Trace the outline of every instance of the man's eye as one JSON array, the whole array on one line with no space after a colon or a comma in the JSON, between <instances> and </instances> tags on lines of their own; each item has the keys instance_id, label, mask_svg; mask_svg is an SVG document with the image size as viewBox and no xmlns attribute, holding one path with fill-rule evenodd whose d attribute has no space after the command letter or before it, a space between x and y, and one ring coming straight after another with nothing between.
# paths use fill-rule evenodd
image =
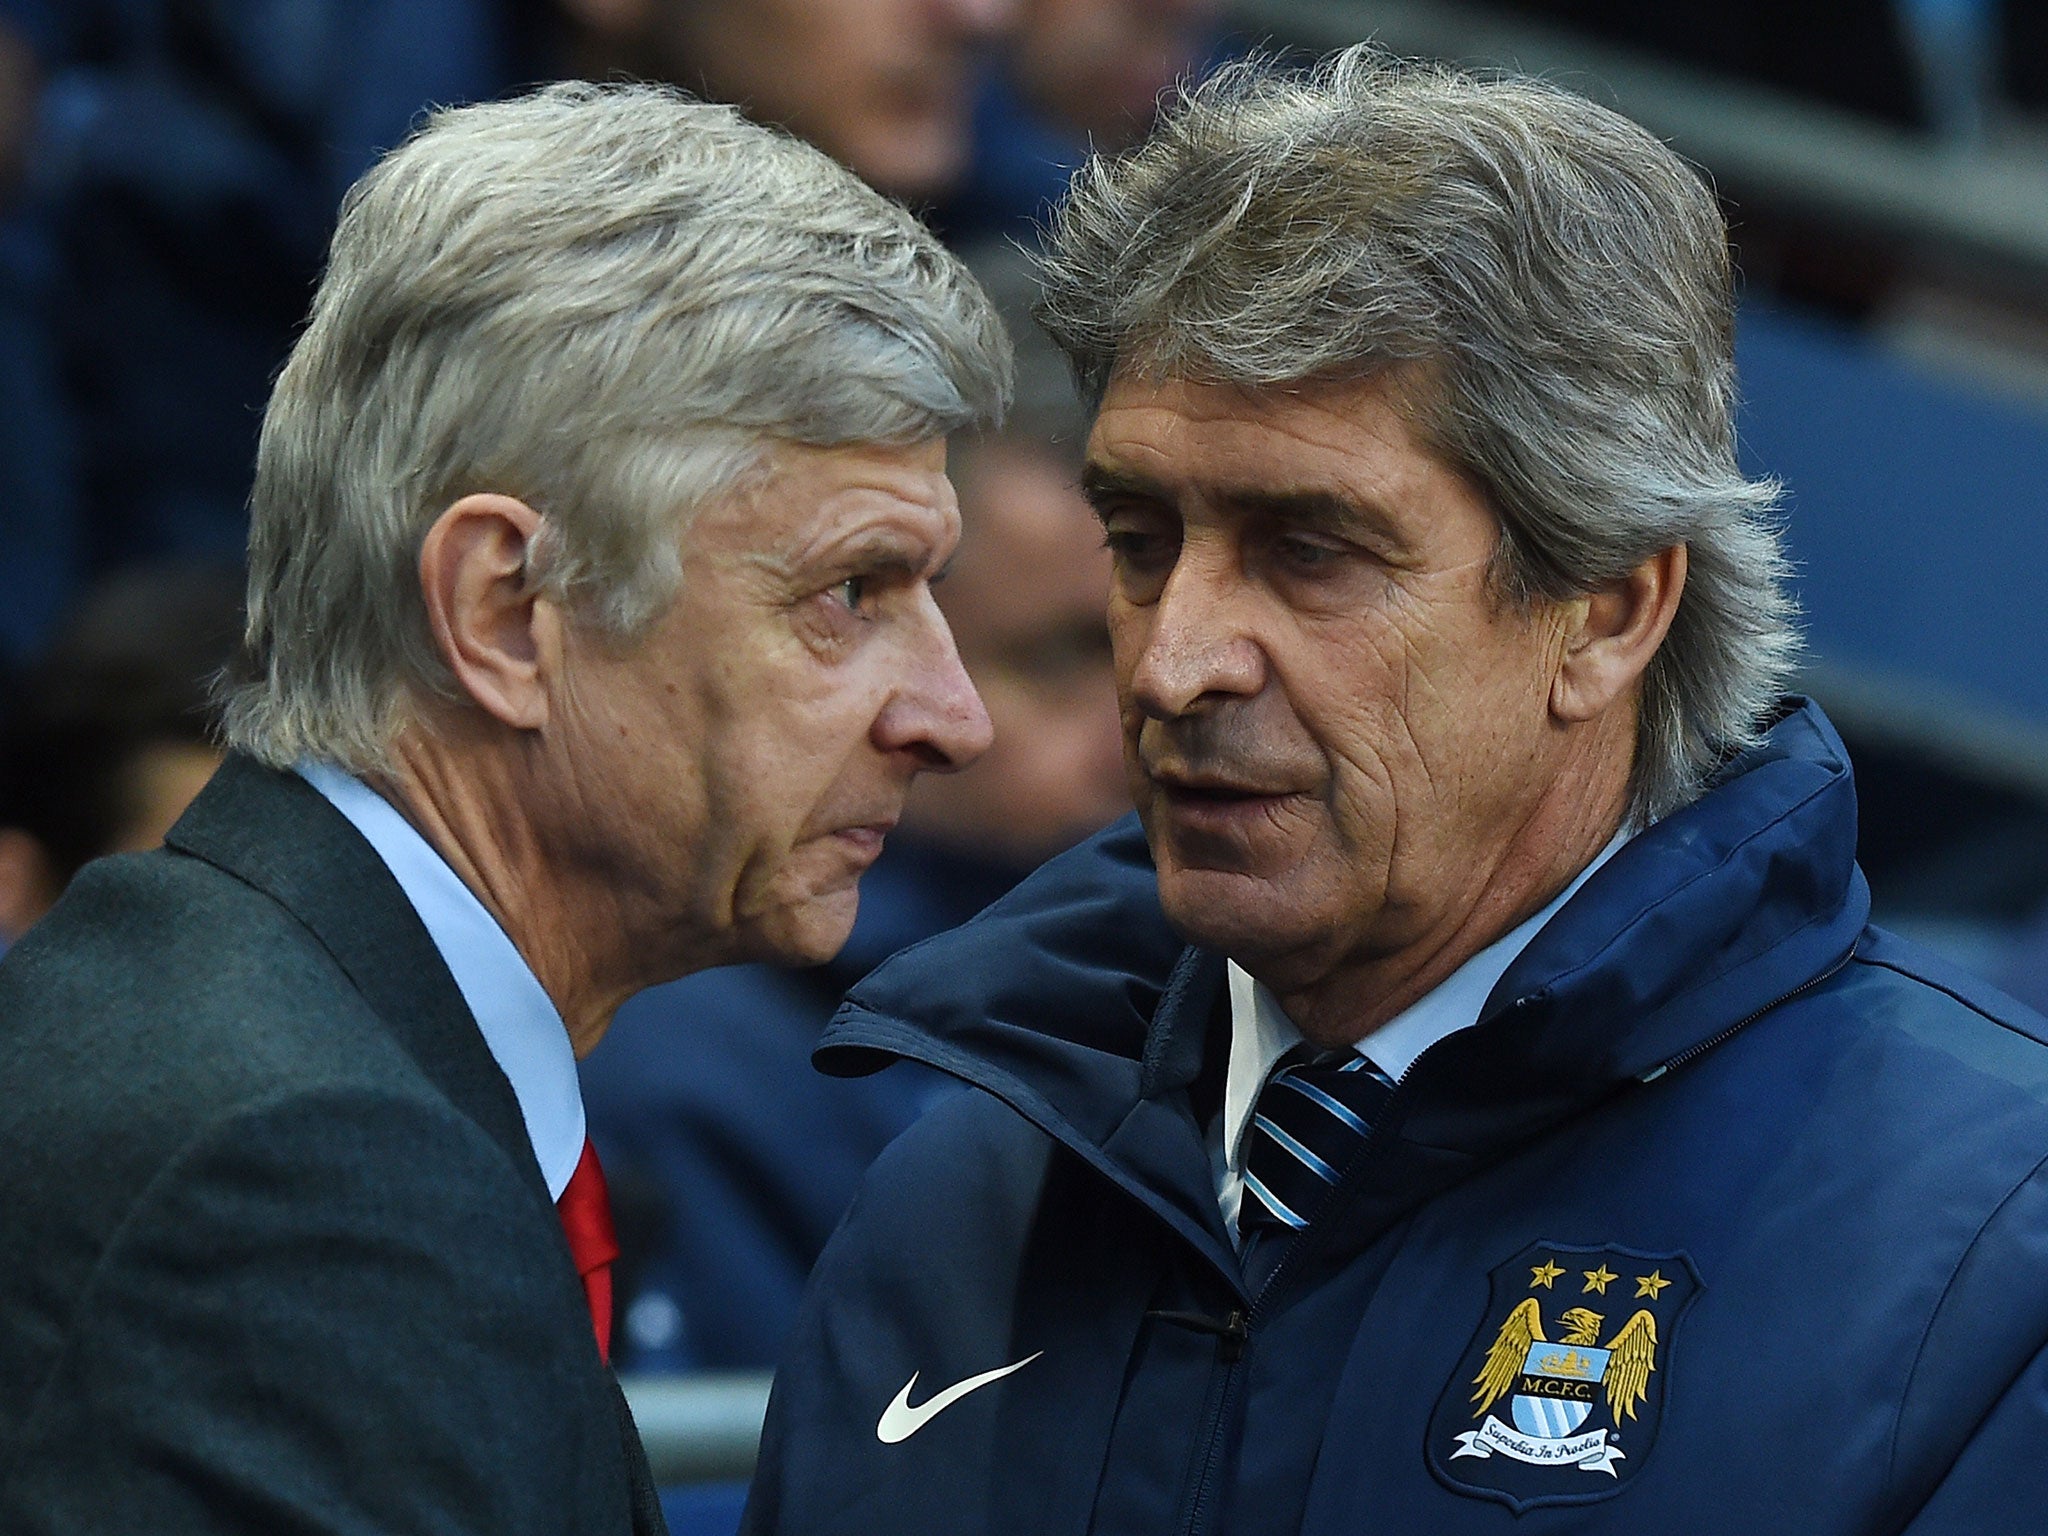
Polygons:
<instances>
[{"instance_id":1,"label":"man's eye","mask_svg":"<svg viewBox=\"0 0 2048 1536\"><path fill-rule=\"evenodd\" d=\"M853 576L840 581L830 589L830 593L848 610L854 612L859 611L867 589L867 577Z\"/></svg>"},{"instance_id":2,"label":"man's eye","mask_svg":"<svg viewBox=\"0 0 2048 1536\"><path fill-rule=\"evenodd\" d=\"M1327 566L1338 558L1342 551L1326 542L1302 537L1288 537L1280 540L1278 546L1280 556L1296 570L1309 571Z\"/></svg>"},{"instance_id":3,"label":"man's eye","mask_svg":"<svg viewBox=\"0 0 2048 1536\"><path fill-rule=\"evenodd\" d=\"M1175 551L1173 542L1155 530L1139 527L1112 525L1105 530L1104 543L1119 564L1142 567L1170 558Z\"/></svg>"}]
</instances>

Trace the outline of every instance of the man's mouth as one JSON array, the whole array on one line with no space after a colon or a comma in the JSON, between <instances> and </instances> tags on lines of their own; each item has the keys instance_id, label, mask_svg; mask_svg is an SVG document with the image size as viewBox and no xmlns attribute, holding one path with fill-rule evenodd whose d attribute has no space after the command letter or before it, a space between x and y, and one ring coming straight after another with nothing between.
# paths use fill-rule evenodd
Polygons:
<instances>
[{"instance_id":1,"label":"man's mouth","mask_svg":"<svg viewBox=\"0 0 2048 1536\"><path fill-rule=\"evenodd\" d=\"M834 835L871 860L882 852L886 835L894 829L895 820L891 818L839 828Z\"/></svg>"},{"instance_id":2,"label":"man's mouth","mask_svg":"<svg viewBox=\"0 0 2048 1536\"><path fill-rule=\"evenodd\" d=\"M1228 805L1272 797L1266 792L1237 786L1215 785L1186 785L1161 782L1161 787L1170 799L1195 804Z\"/></svg>"},{"instance_id":3,"label":"man's mouth","mask_svg":"<svg viewBox=\"0 0 2048 1536\"><path fill-rule=\"evenodd\" d=\"M1252 775L1233 775L1165 768L1148 770L1148 777L1169 796L1197 801L1209 800L1223 802L1279 798L1299 792L1294 786L1264 781Z\"/></svg>"},{"instance_id":4,"label":"man's mouth","mask_svg":"<svg viewBox=\"0 0 2048 1536\"><path fill-rule=\"evenodd\" d=\"M1199 775L1155 774L1151 778L1170 812L1177 818L1189 824L1211 826L1219 830L1236 825L1252 817L1265 818L1277 804L1299 793L1294 787Z\"/></svg>"}]
</instances>

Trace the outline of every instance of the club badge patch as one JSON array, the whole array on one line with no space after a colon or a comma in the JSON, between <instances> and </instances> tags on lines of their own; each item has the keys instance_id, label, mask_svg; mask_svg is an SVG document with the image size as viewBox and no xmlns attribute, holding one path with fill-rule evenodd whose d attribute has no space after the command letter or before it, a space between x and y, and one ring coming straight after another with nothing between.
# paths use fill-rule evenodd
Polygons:
<instances>
[{"instance_id":1,"label":"club badge patch","mask_svg":"<svg viewBox=\"0 0 2048 1536\"><path fill-rule=\"evenodd\" d=\"M1641 1465L1661 1422L1672 1344L1678 1321L1702 1284L1685 1254L1645 1254L1612 1245L1592 1248L1538 1242L1492 1272L1488 1312L1431 1418L1428 1455L1435 1474L1458 1491L1498 1500L1519 1511L1538 1505L1586 1502L1614 1494Z\"/></svg>"}]
</instances>

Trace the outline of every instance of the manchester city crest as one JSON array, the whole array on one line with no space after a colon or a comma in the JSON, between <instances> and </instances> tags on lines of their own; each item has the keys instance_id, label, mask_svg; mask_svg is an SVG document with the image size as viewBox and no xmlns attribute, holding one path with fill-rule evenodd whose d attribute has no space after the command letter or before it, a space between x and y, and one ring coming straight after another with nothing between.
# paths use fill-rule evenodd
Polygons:
<instances>
[{"instance_id":1,"label":"manchester city crest","mask_svg":"<svg viewBox=\"0 0 2048 1536\"><path fill-rule=\"evenodd\" d=\"M1670 1353L1678 1321L1702 1284L1684 1253L1646 1254L1612 1245L1594 1248L1539 1242L1492 1271L1488 1312L1431 1419L1429 1458L1436 1475L1459 1491L1500 1500L1518 1511L1541 1504L1584 1502L1612 1494L1641 1465L1657 1434L1668 1381Z\"/></svg>"}]
</instances>

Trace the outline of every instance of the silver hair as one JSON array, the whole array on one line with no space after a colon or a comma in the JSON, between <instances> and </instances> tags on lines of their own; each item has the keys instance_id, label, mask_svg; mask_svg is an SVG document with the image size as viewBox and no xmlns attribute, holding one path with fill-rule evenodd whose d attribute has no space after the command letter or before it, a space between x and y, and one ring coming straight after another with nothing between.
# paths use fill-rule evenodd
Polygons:
<instances>
[{"instance_id":1,"label":"silver hair","mask_svg":"<svg viewBox=\"0 0 2048 1536\"><path fill-rule=\"evenodd\" d=\"M440 112L361 180L347 197L309 323L281 374L264 417L251 504L249 615L242 658L225 700L228 742L278 766L311 756L374 770L423 698L457 695L428 629L416 568L424 535L441 511L465 494L488 491L520 498L543 515L528 579L602 632L626 644L678 598L681 534L690 515L767 465L776 444L918 443L1001 415L1009 387L1009 350L998 320L968 272L913 218L808 145L665 87L566 83L507 101Z\"/></svg>"},{"instance_id":2,"label":"silver hair","mask_svg":"<svg viewBox=\"0 0 2048 1536\"><path fill-rule=\"evenodd\" d=\"M1413 385L1396 392L1420 437L1486 493L1503 527L1494 569L1499 589L1521 604L1579 596L1675 544L1687 545L1690 569L1677 617L1644 679L1629 815L1638 826L1695 798L1718 763L1756 741L1799 650L1773 481L1746 479L1734 458L1733 290L1723 217L1702 178L1646 131L1608 109L1538 81L1402 63L1360 44L1300 74L1261 58L1237 63L1183 94L1140 148L1085 166L1052 223L1040 316L1098 399L1114 370L1257 387L1385 374Z\"/></svg>"}]
</instances>

